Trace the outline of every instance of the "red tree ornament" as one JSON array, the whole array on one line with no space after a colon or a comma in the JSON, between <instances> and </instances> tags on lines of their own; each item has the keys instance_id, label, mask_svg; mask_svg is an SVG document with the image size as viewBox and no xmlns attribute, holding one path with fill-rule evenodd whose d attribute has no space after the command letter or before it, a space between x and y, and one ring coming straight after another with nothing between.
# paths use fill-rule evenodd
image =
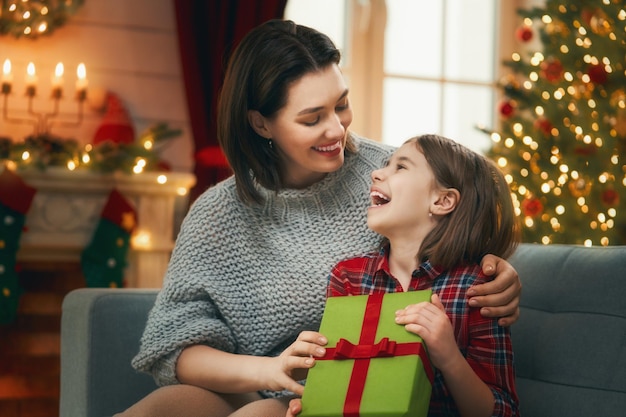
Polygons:
<instances>
[{"instance_id":1,"label":"red tree ornament","mask_svg":"<svg viewBox=\"0 0 626 417\"><path fill-rule=\"evenodd\" d=\"M553 128L553 126L549 119L542 117L535 120L534 125L535 129L536 129L546 136L550 136Z\"/></svg>"},{"instance_id":2,"label":"red tree ornament","mask_svg":"<svg viewBox=\"0 0 626 417\"><path fill-rule=\"evenodd\" d=\"M590 27L592 18L596 13L596 8L584 7L581 12L581 18L587 27Z\"/></svg>"},{"instance_id":3,"label":"red tree ornament","mask_svg":"<svg viewBox=\"0 0 626 417\"><path fill-rule=\"evenodd\" d=\"M597 146L592 143L588 144L582 144L574 147L574 154L588 157L589 156L594 155L597 151Z\"/></svg>"},{"instance_id":4,"label":"red tree ornament","mask_svg":"<svg viewBox=\"0 0 626 417\"><path fill-rule=\"evenodd\" d=\"M521 204L522 212L524 216L531 217L535 218L542 214L544 209L543 205L539 199L535 197L531 197L523 200Z\"/></svg>"},{"instance_id":5,"label":"red tree ornament","mask_svg":"<svg viewBox=\"0 0 626 417\"><path fill-rule=\"evenodd\" d=\"M519 41L524 42L528 42L532 39L533 35L533 32L531 28L527 26L520 26L516 31L516 36Z\"/></svg>"},{"instance_id":6,"label":"red tree ornament","mask_svg":"<svg viewBox=\"0 0 626 417\"><path fill-rule=\"evenodd\" d=\"M596 64L594 65L590 65L587 70L587 73L592 83L597 84L604 85L608 79L608 75L603 65Z\"/></svg>"},{"instance_id":7,"label":"red tree ornament","mask_svg":"<svg viewBox=\"0 0 626 417\"><path fill-rule=\"evenodd\" d=\"M515 104L513 101L507 100L500 103L499 108L499 112L502 118L507 119L512 116L515 111Z\"/></svg>"},{"instance_id":8,"label":"red tree ornament","mask_svg":"<svg viewBox=\"0 0 626 417\"><path fill-rule=\"evenodd\" d=\"M613 189L607 189L602 193L601 197L602 201L606 206L613 207L617 206L619 202L619 194Z\"/></svg>"},{"instance_id":9,"label":"red tree ornament","mask_svg":"<svg viewBox=\"0 0 626 417\"><path fill-rule=\"evenodd\" d=\"M561 80L564 70L562 63L556 59L550 59L542 62L540 68L542 77L551 83L555 83Z\"/></svg>"}]
</instances>

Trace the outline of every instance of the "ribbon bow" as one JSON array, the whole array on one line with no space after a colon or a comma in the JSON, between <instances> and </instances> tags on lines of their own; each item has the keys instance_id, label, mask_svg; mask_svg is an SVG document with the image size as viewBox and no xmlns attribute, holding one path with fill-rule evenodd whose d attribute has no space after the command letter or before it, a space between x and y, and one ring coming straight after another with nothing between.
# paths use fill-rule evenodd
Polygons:
<instances>
[{"instance_id":1,"label":"ribbon bow","mask_svg":"<svg viewBox=\"0 0 626 417\"><path fill-rule=\"evenodd\" d=\"M331 359L365 359L385 357L389 357L394 356L396 348L396 341L390 341L389 338L385 337L375 344L363 344L356 345L342 338L338 341L336 348L332 354Z\"/></svg>"}]
</instances>

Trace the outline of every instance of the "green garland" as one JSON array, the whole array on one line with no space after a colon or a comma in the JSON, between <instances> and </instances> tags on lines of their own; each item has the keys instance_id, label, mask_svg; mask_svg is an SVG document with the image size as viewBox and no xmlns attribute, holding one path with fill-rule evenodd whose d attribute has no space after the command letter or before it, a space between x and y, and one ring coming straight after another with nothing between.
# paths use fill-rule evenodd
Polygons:
<instances>
[{"instance_id":1,"label":"green garland","mask_svg":"<svg viewBox=\"0 0 626 417\"><path fill-rule=\"evenodd\" d=\"M42 35L49 35L56 29L64 25L69 17L75 14L79 8L83 5L84 0L0 0L0 35L12 35L17 38L23 37L34 39Z\"/></svg>"},{"instance_id":2,"label":"green garland","mask_svg":"<svg viewBox=\"0 0 626 417\"><path fill-rule=\"evenodd\" d=\"M74 139L61 138L53 135L30 136L21 142L14 142L9 138L0 137L0 160L12 161L19 168L36 168L44 171L47 167L67 167L71 163L74 169L85 169L102 173L108 173L118 171L131 174L139 159L145 162L144 171L157 171L162 169L162 161L159 154L168 140L180 135L182 130L170 128L166 123L157 123L139 135L133 143L116 143L109 141L83 147ZM146 148L145 143L149 143L153 146Z\"/></svg>"}]
</instances>

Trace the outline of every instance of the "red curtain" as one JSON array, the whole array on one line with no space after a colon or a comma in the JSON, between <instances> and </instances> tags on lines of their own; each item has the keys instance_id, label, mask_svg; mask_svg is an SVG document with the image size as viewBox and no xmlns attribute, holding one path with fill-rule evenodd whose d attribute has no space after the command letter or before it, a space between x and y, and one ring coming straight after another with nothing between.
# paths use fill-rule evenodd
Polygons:
<instances>
[{"instance_id":1,"label":"red curtain","mask_svg":"<svg viewBox=\"0 0 626 417\"><path fill-rule=\"evenodd\" d=\"M198 196L210 186L227 177L231 172L224 156L218 146L216 131L216 106L227 58L232 49L250 29L265 21L275 18L282 18L287 0L174 0L178 37L187 102L194 145L194 173L198 180L190 195L190 202L194 201Z\"/></svg>"}]
</instances>

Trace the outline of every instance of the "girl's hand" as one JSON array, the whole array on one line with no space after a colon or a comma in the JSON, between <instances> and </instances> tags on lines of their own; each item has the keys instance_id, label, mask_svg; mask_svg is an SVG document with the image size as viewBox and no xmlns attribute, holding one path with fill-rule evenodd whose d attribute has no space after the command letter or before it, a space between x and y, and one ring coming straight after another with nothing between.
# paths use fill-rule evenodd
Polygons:
<instances>
[{"instance_id":1,"label":"girl's hand","mask_svg":"<svg viewBox=\"0 0 626 417\"><path fill-rule=\"evenodd\" d=\"M400 310L396 312L396 323L405 325L406 330L419 335L424 341L428 349L429 355L432 362L435 367L443 371L452 362L458 360L460 353L456 343L451 322L445 313L445 310L437 294L433 294L431 298L431 303L424 302L407 306L404 310Z\"/></svg>"},{"instance_id":2,"label":"girl's hand","mask_svg":"<svg viewBox=\"0 0 626 417\"><path fill-rule=\"evenodd\" d=\"M519 304L522 287L518 274L511 264L505 260L494 255L489 254L484 256L481 264L484 275L494 276L493 281L474 286L468 290L469 300L469 305L473 307L481 307L481 314L486 317L500 317L498 321L499 325L504 326L509 326L519 319Z\"/></svg>"},{"instance_id":3,"label":"girl's hand","mask_svg":"<svg viewBox=\"0 0 626 417\"><path fill-rule=\"evenodd\" d=\"M302 410L302 403L301 398L295 398L291 400L290 400L288 408L286 415L286 417L296 417Z\"/></svg>"},{"instance_id":4,"label":"girl's hand","mask_svg":"<svg viewBox=\"0 0 626 417\"><path fill-rule=\"evenodd\" d=\"M321 334L317 332L307 331L302 331L294 343L293 343L278 356L270 360L266 368L263 372L269 380L268 389L279 391L285 389L289 390L299 395L302 395L304 387L296 381L305 379L309 368L315 366L315 357L324 357L327 339Z\"/></svg>"}]
</instances>

